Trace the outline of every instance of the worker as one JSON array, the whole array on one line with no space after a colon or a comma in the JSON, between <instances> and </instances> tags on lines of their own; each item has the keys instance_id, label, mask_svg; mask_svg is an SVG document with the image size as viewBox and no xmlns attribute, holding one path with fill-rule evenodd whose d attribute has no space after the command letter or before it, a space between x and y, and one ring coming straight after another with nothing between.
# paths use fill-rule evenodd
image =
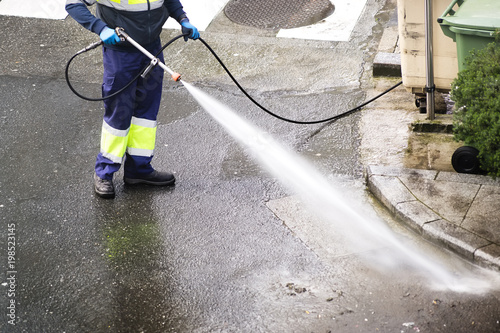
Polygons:
<instances>
[{"instance_id":1,"label":"worker","mask_svg":"<svg viewBox=\"0 0 500 333\"><path fill-rule=\"evenodd\" d=\"M140 77L124 91L116 96L104 100L104 113L101 136L101 148L96 160L94 178L94 189L97 195L104 198L115 198L113 176L124 164L124 183L129 184L144 184L166 186L175 185L175 176L169 172L155 170L151 165L155 144L158 111L160 104L164 71L161 67L155 66L145 78ZM151 60L127 41L121 41L114 28L121 27L134 40L155 56L159 52L158 58L162 61L160 34L167 19L171 17L180 23L185 40L199 38L199 33L196 27L191 24L179 0L67 0L65 7L70 16L85 28L99 35L104 44L103 51L103 75L102 96L106 97L120 89L133 79ZM96 15L92 14L88 7L96 4Z\"/></svg>"}]
</instances>

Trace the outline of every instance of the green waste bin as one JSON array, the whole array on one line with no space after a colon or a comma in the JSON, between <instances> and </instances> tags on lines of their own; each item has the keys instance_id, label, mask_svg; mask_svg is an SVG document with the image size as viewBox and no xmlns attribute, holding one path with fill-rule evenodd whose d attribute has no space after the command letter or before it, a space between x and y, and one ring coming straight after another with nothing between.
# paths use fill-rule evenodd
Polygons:
<instances>
[{"instance_id":1,"label":"green waste bin","mask_svg":"<svg viewBox=\"0 0 500 333\"><path fill-rule=\"evenodd\" d=\"M465 69L465 59L473 49L482 49L488 44L494 41L495 30L500 29L500 0L454 0L438 20L442 30L445 35L453 39L456 43L457 49L458 67L459 71Z\"/></svg>"}]
</instances>

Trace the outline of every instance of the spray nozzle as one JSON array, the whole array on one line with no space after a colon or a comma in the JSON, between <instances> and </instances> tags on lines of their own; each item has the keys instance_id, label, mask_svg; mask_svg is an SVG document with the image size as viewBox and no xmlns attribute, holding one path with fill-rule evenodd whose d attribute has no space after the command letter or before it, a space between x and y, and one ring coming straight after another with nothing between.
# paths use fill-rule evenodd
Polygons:
<instances>
[{"instance_id":1,"label":"spray nozzle","mask_svg":"<svg viewBox=\"0 0 500 333\"><path fill-rule=\"evenodd\" d=\"M181 77L182 76L178 73L174 72L171 75L172 79L175 81L180 81Z\"/></svg>"}]
</instances>

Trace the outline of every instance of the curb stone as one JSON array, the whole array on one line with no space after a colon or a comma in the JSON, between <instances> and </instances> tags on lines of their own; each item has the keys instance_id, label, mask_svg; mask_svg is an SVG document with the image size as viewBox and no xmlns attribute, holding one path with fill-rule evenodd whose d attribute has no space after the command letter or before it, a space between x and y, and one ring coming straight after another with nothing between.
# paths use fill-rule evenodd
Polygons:
<instances>
[{"instance_id":1,"label":"curb stone","mask_svg":"<svg viewBox=\"0 0 500 333\"><path fill-rule=\"evenodd\" d=\"M367 185L372 194L394 215L406 225L423 237L451 251L480 266L500 271L500 246L453 221L428 206L425 199L435 199L431 190L426 194L428 198L417 197L412 190L411 183L406 183L402 180L409 179L418 182L428 181L436 182L437 186L450 186L458 187L459 183L469 186L479 185L478 187L485 184L500 187L500 182L485 176L458 174L450 172L442 172L431 170L423 170L371 165L366 168L366 177ZM454 203L445 204L450 207L455 207Z\"/></svg>"}]
</instances>

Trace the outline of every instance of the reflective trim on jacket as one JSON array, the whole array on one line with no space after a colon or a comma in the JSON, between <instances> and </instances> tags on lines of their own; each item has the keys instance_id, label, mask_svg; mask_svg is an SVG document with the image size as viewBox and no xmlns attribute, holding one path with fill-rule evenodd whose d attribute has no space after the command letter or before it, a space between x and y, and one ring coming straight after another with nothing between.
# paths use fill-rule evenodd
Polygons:
<instances>
[{"instance_id":1,"label":"reflective trim on jacket","mask_svg":"<svg viewBox=\"0 0 500 333\"><path fill-rule=\"evenodd\" d=\"M116 9L116 10L132 12L153 10L160 8L165 5L171 12L172 10L171 5L178 5L177 7L181 6L178 0L173 1L169 0L66 0L66 4L70 4L83 3L88 6L93 5L97 3L101 5Z\"/></svg>"},{"instance_id":2,"label":"reflective trim on jacket","mask_svg":"<svg viewBox=\"0 0 500 333\"><path fill-rule=\"evenodd\" d=\"M113 8L119 10L134 12L152 10L160 8L164 5L164 0L97 0L98 4Z\"/></svg>"},{"instance_id":3,"label":"reflective trim on jacket","mask_svg":"<svg viewBox=\"0 0 500 333\"><path fill-rule=\"evenodd\" d=\"M144 47L152 45L158 40L164 24L169 16L178 21L186 16L179 0L67 0L66 4L84 4L88 6L97 4L97 17L105 23L109 28L123 27L127 34ZM133 47L128 43L119 43L121 44L105 46L114 49L129 49ZM76 21L86 21L75 17ZM100 31L93 31L99 34Z\"/></svg>"}]
</instances>

